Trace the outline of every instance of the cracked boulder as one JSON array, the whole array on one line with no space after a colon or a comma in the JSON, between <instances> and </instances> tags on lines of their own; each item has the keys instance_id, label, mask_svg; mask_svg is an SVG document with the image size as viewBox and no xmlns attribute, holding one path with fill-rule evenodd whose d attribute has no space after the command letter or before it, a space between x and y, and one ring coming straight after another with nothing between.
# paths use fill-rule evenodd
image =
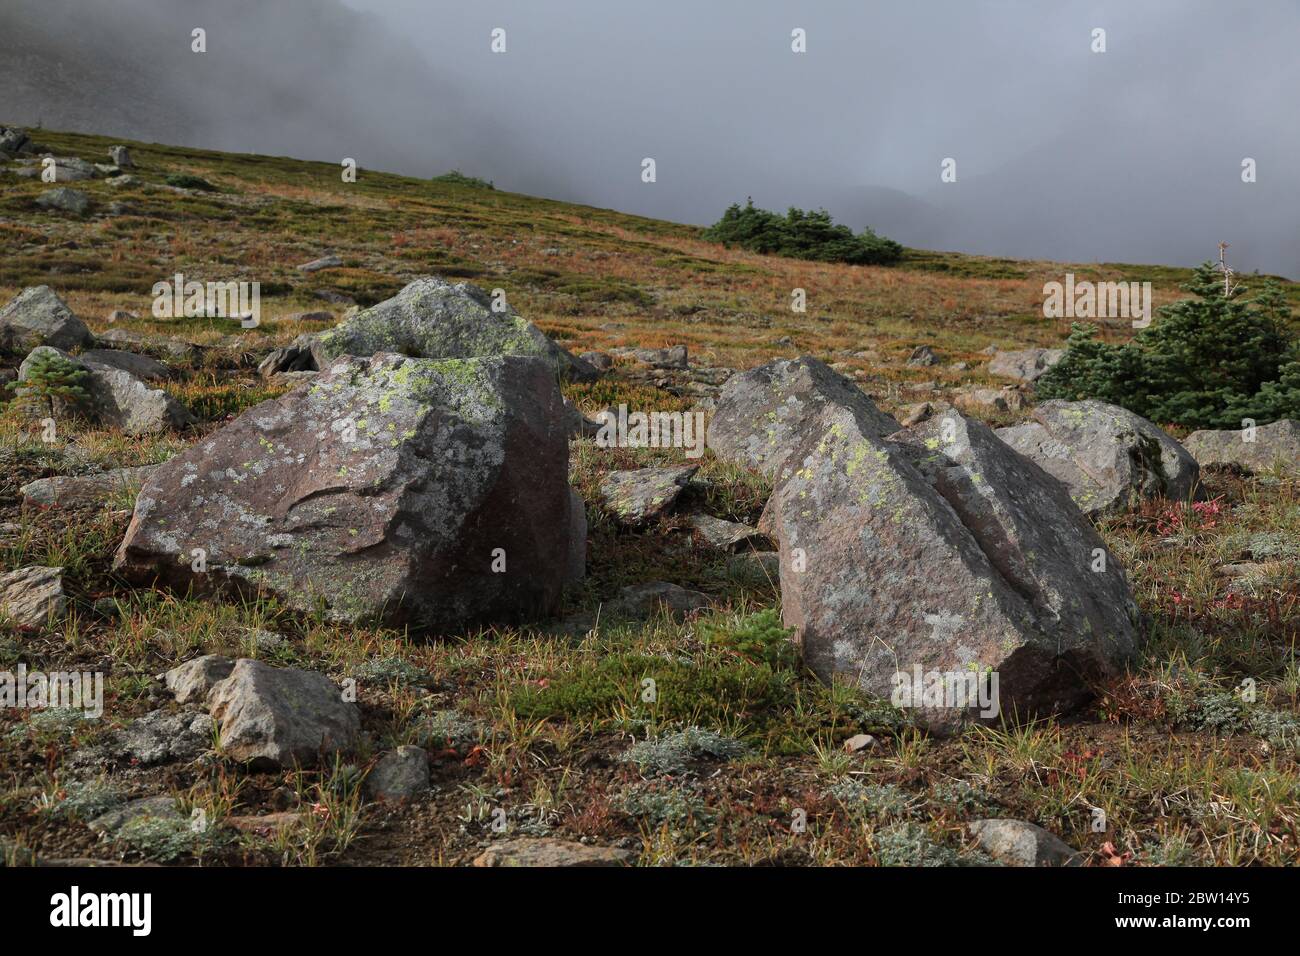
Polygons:
<instances>
[{"instance_id":1,"label":"cracked boulder","mask_svg":"<svg viewBox=\"0 0 1300 956\"><path fill-rule=\"evenodd\" d=\"M506 305L496 308L492 295L468 283L453 284L432 276L414 280L394 297L353 315L334 329L299 336L292 345L274 352L258 367L263 375L320 369L336 357L347 355L366 357L385 351L426 359L460 359L512 355L533 356L545 361L560 378L589 382L600 376L596 370L555 343L536 327Z\"/></svg>"},{"instance_id":2,"label":"cracked boulder","mask_svg":"<svg viewBox=\"0 0 1300 956\"><path fill-rule=\"evenodd\" d=\"M779 476L788 460L809 433L820 433L824 422L844 415L862 432L882 437L899 430L899 423L879 409L857 385L818 360L807 356L792 360L778 360L729 378L722 390L708 428L707 443L719 458L740 463L774 478Z\"/></svg>"},{"instance_id":3,"label":"cracked boulder","mask_svg":"<svg viewBox=\"0 0 1300 956\"><path fill-rule=\"evenodd\" d=\"M950 409L912 429L885 439L865 429L848 409L835 416L797 450L789 478L776 489L767 517L779 541L782 606L785 623L795 628L806 663L823 681L847 680L867 693L916 707L917 721L939 732L953 731L972 719L1012 719L1071 710L1090 696L1090 681L1117 673L1136 651L1135 607L1124 572L1058 482L1004 445L987 426ZM990 672L998 677L995 707L953 693L932 697L934 675L953 684ZM927 684L913 696L893 697L901 675L921 674Z\"/></svg>"},{"instance_id":4,"label":"cracked boulder","mask_svg":"<svg viewBox=\"0 0 1300 956\"><path fill-rule=\"evenodd\" d=\"M1182 446L1151 422L1121 407L1094 400L1076 401L1050 400L1036 406L1032 421L996 430L998 437L1065 485L1078 507L1091 518L1116 515L1138 505L1144 500L1157 497L1186 501L1199 491L1199 464Z\"/></svg>"},{"instance_id":5,"label":"cracked boulder","mask_svg":"<svg viewBox=\"0 0 1300 956\"><path fill-rule=\"evenodd\" d=\"M452 629L482 622L529 619L553 614L576 562L572 537L581 530L567 478L568 452L560 390L547 363L521 356L436 362L383 353L372 358L340 357L306 385L253 408L153 471L142 489L114 566L130 581L204 593L266 594L303 613L323 612L329 620Z\"/></svg>"}]
</instances>

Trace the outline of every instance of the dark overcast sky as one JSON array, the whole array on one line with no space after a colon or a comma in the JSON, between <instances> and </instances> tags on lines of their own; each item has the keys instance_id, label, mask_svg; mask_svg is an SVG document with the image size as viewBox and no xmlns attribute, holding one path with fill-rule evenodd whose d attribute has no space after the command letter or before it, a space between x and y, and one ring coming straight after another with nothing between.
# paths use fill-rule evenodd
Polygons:
<instances>
[{"instance_id":1,"label":"dark overcast sky","mask_svg":"<svg viewBox=\"0 0 1300 956\"><path fill-rule=\"evenodd\" d=\"M1042 258L1191 264L1211 256L1219 239L1231 242L1237 266L1300 277L1300 6L1295 0L1073 2L1069 0L803 0L472 0L113 0L0 0L0 121L32 121L210 146L336 160L346 155L375 168L425 175L456 167L506 188L688 222L708 222L746 194L769 208L824 206L855 227L869 225L913 246ZM206 27L210 51L201 57L189 52L189 30ZM639 164L647 155L657 161L658 182L642 184ZM939 183L940 161L957 160L957 183ZM1241 183L1242 158L1258 161L1258 183ZM807 30L808 53L791 53L790 31ZM507 30L507 53L490 52L490 31ZM1091 30L1105 28L1108 52L1091 53Z\"/></svg>"}]
</instances>

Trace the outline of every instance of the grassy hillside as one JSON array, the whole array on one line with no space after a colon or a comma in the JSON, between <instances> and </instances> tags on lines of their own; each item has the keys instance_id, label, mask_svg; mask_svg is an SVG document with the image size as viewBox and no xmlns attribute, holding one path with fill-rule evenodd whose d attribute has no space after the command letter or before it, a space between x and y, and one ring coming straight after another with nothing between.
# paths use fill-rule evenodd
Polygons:
<instances>
[{"instance_id":1,"label":"grassy hillside","mask_svg":"<svg viewBox=\"0 0 1300 956\"><path fill-rule=\"evenodd\" d=\"M571 446L572 478L590 513L589 578L567 609L592 611L627 585L662 579L711 594L718 611L565 637L539 626L413 640L407 634L300 619L269 602L219 603L123 587L108 567L130 517L131 495L99 508L23 507L17 488L38 477L162 461L238 412L290 387L256 375L257 359L319 323L281 321L283 315L343 307L317 297L324 290L370 305L429 272L505 290L512 306L572 351L687 344L694 367L736 369L806 353L834 363L888 410L949 395L959 386L991 384L984 348L1058 345L1066 329L1042 318L1042 284L1073 271L1078 279L1152 281L1158 304L1176 299L1189 270L1117 264L1072 265L909 250L896 267L848 267L757 256L705 242L688 226L504 192L361 170L356 184L342 183L338 165L131 143L139 186L71 183L117 214L76 219L36 207L43 183L0 175L0 302L33 284L51 284L98 334L117 327L211 346L174 364L168 388L202 420L191 432L135 440L104 429L65 427L54 444L9 409L0 418L0 571L36 564L63 566L73 606L67 622L32 634L0 630L0 668L101 669L108 674L106 722L0 709L0 837L46 856L241 864L466 864L492 836L492 811L504 808L513 834L547 834L633 848L643 863L895 864L976 861L963 823L985 816L1021 817L1049 828L1099 865L1300 863L1300 778L1296 778L1300 691L1300 487L1283 477L1211 478L1212 510L1163 501L1101 527L1110 548L1127 564L1146 623L1147 655L1129 677L1098 689L1097 704L1076 717L937 740L911 729L903 715L842 687L824 688L764 643L779 596L773 582L739 570L730 556L695 546L682 517L636 533L618 530L596 501L602 473L672 458L669 452ZM112 729L167 703L152 675L202 652L256 657L359 680L367 747L349 763L306 773L248 773L212 754L191 763L76 773L68 760ZM153 320L150 287L180 271L187 279L261 282L263 326L247 331L231 320ZM155 833L106 842L86 827L87 805L165 792L214 821L203 835ZM607 379L565 390L589 414L618 401L657 408L690 407L693 381L621 361ZM402 742L424 745L433 756L433 791L408 806L365 803L358 783L376 755ZM704 456L693 504L718 517L755 522L769 490L761 478ZM665 735L691 725L740 743L739 755L666 776L652 770L688 743ZM104 163L112 139L36 130L32 136L58 153ZM1245 559L1272 562L1269 578L1244 589L1220 569ZM1259 702L1245 710L1230 693L1247 676L1258 683ZM912 368L905 359L920 344L932 344L944 363ZM332 251L344 267L305 275L295 267ZM176 173L208 180L214 192L163 188ZM661 682L658 703L641 703L638 682L649 671ZM864 731L879 738L875 747L850 756L842 742ZM790 311L793 289L807 290L807 314ZM1114 340L1132 332L1118 321L1104 330ZM108 322L118 308L141 318Z\"/></svg>"}]
</instances>

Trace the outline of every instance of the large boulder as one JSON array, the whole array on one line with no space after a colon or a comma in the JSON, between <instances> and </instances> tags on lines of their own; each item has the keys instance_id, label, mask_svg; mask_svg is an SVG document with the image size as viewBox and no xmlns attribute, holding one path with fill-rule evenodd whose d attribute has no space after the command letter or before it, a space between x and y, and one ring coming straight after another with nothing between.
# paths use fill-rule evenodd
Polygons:
<instances>
[{"instance_id":1,"label":"large boulder","mask_svg":"<svg viewBox=\"0 0 1300 956\"><path fill-rule=\"evenodd\" d=\"M1065 353L1064 349L1031 348L1031 349L995 352L988 366L989 374L1010 378L1025 382L1034 382L1062 359Z\"/></svg>"},{"instance_id":2,"label":"large boulder","mask_svg":"<svg viewBox=\"0 0 1300 956\"><path fill-rule=\"evenodd\" d=\"M815 358L806 356L791 360L778 360L731 377L724 385L708 428L707 443L718 457L740 463L776 478L808 434L821 432L823 421L846 415L858 429L881 438L901 428L894 418L880 411L857 385Z\"/></svg>"},{"instance_id":3,"label":"large boulder","mask_svg":"<svg viewBox=\"0 0 1300 956\"><path fill-rule=\"evenodd\" d=\"M169 429L185 428L195 423L196 419L185 407L164 390L151 387L130 372L83 355L74 357L58 349L45 346L32 350L19 369L19 395L24 394L22 383L28 381L39 357L55 354L89 373L83 386L88 396L84 403L73 405L57 397L51 399L51 413L58 415L84 415L100 423L119 428L126 435L152 434Z\"/></svg>"},{"instance_id":4,"label":"large boulder","mask_svg":"<svg viewBox=\"0 0 1300 956\"><path fill-rule=\"evenodd\" d=\"M1121 407L1094 400L1072 402L1052 399L1037 406L1029 423L997 429L998 437L1068 486L1072 499L1091 518L1115 515L1155 497L1186 501L1199 491L1199 465L1180 444L1151 422Z\"/></svg>"},{"instance_id":5,"label":"large boulder","mask_svg":"<svg viewBox=\"0 0 1300 956\"><path fill-rule=\"evenodd\" d=\"M89 329L50 287L42 285L25 289L0 311L0 349L24 353L40 346L49 346L64 350L89 347L95 339Z\"/></svg>"},{"instance_id":6,"label":"large boulder","mask_svg":"<svg viewBox=\"0 0 1300 956\"><path fill-rule=\"evenodd\" d=\"M154 471L142 489L115 565L128 579L208 592L266 593L303 612L322 610L333 620L456 627L483 620L519 619L553 612L572 569L570 536L579 528L567 479L568 447L563 431L561 395L549 365L539 359L516 356L452 361L420 360L387 353L368 358L340 357L303 387L253 408Z\"/></svg>"},{"instance_id":7,"label":"large boulder","mask_svg":"<svg viewBox=\"0 0 1300 956\"><path fill-rule=\"evenodd\" d=\"M357 742L361 720L355 704L344 700L341 691L324 675L296 668L277 668L252 659L237 660L229 676L215 685L208 696L209 714L218 722L220 752L236 761L260 767L279 768L316 765L321 759L350 748Z\"/></svg>"},{"instance_id":8,"label":"large boulder","mask_svg":"<svg viewBox=\"0 0 1300 956\"><path fill-rule=\"evenodd\" d=\"M600 373L550 340L542 331L509 308L495 312L490 294L468 283L452 284L436 277L423 277L408 284L398 295L350 317L334 329L300 336L291 346L273 353L259 368L265 374L319 369L340 355L367 357L383 351L430 359L456 359L513 355L537 356L545 361L560 377L583 381L594 380Z\"/></svg>"},{"instance_id":9,"label":"large boulder","mask_svg":"<svg viewBox=\"0 0 1300 956\"><path fill-rule=\"evenodd\" d=\"M1265 472L1275 468L1290 474L1300 474L1300 421L1284 419L1271 424L1238 430L1202 430L1193 432L1184 441L1184 447L1202 467L1228 468L1249 473Z\"/></svg>"},{"instance_id":10,"label":"large boulder","mask_svg":"<svg viewBox=\"0 0 1300 956\"><path fill-rule=\"evenodd\" d=\"M1059 483L999 441L990 429L951 410L887 440L872 432L870 419L842 409L796 450L789 477L777 488L768 516L780 546L780 578L784 623L795 628L806 663L822 680L847 679L866 692L918 707L918 721L942 733L975 718L994 720L1067 711L1089 697L1089 680L1115 674L1134 653L1136 609L1123 571ZM998 677L996 708L922 696L920 688L896 698L900 676L922 675L957 680L991 672Z\"/></svg>"}]
</instances>

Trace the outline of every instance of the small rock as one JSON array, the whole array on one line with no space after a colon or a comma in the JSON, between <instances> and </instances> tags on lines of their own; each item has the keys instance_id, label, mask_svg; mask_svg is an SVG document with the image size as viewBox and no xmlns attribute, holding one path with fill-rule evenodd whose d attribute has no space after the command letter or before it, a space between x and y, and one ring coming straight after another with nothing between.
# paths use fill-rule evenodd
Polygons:
<instances>
[{"instance_id":1,"label":"small rock","mask_svg":"<svg viewBox=\"0 0 1300 956\"><path fill-rule=\"evenodd\" d=\"M636 856L632 851L607 847L587 846L579 843L550 838L521 838L502 841L494 844L473 861L474 867L592 867L623 866L632 862Z\"/></svg>"},{"instance_id":2,"label":"small rock","mask_svg":"<svg viewBox=\"0 0 1300 956\"><path fill-rule=\"evenodd\" d=\"M384 755L375 765L366 780L366 790L371 799L389 801L409 799L429 789L429 763L426 751L417 746L401 746Z\"/></svg>"},{"instance_id":3,"label":"small rock","mask_svg":"<svg viewBox=\"0 0 1300 956\"><path fill-rule=\"evenodd\" d=\"M21 487L20 493L25 504L45 507L88 507L106 503L115 496L130 496L132 500L156 465L117 469L100 474L77 476L57 476L35 480Z\"/></svg>"},{"instance_id":4,"label":"small rock","mask_svg":"<svg viewBox=\"0 0 1300 956\"><path fill-rule=\"evenodd\" d=\"M177 703L184 704L193 702L204 703L213 687L219 682L229 677L235 665L234 660L218 655L204 655L184 663L168 671L163 677L166 687L174 696Z\"/></svg>"},{"instance_id":5,"label":"small rock","mask_svg":"<svg viewBox=\"0 0 1300 956\"><path fill-rule=\"evenodd\" d=\"M940 360L938 356L929 345L922 345L915 348L907 360L907 365L917 367L926 367L940 364Z\"/></svg>"},{"instance_id":6,"label":"small rock","mask_svg":"<svg viewBox=\"0 0 1300 956\"><path fill-rule=\"evenodd\" d=\"M138 819L147 818L166 820L179 820L182 816L174 797L167 794L133 800L90 820L88 825L91 830L111 836L128 824Z\"/></svg>"},{"instance_id":7,"label":"small rock","mask_svg":"<svg viewBox=\"0 0 1300 956\"><path fill-rule=\"evenodd\" d=\"M691 518L692 527L699 533L710 547L735 553L745 550L768 551L774 550L775 544L769 537L751 526L721 519L709 515L699 514Z\"/></svg>"},{"instance_id":8,"label":"small rock","mask_svg":"<svg viewBox=\"0 0 1300 956\"><path fill-rule=\"evenodd\" d=\"M668 348L656 349L634 349L630 355L638 361L656 368L673 369L687 369L689 365L688 349L684 344Z\"/></svg>"},{"instance_id":9,"label":"small rock","mask_svg":"<svg viewBox=\"0 0 1300 956\"><path fill-rule=\"evenodd\" d=\"M139 316L135 313L124 310L112 310L107 317L107 321L111 324L121 321L139 320Z\"/></svg>"},{"instance_id":10,"label":"small rock","mask_svg":"<svg viewBox=\"0 0 1300 956\"><path fill-rule=\"evenodd\" d=\"M208 698L211 715L220 725L220 748L231 759L258 767L287 768L295 765L314 766L321 758L354 747L361 727L357 706L343 700L339 689L324 675L296 668L275 668L251 659L238 659L229 677L214 685Z\"/></svg>"},{"instance_id":11,"label":"small rock","mask_svg":"<svg viewBox=\"0 0 1300 956\"><path fill-rule=\"evenodd\" d=\"M855 753L874 748L877 743L876 738L869 734L858 734L845 741L844 746L845 751L849 753Z\"/></svg>"},{"instance_id":12,"label":"small rock","mask_svg":"<svg viewBox=\"0 0 1300 956\"><path fill-rule=\"evenodd\" d=\"M594 368L602 372L606 372L613 368L614 362L612 357L607 353L599 351L589 351L580 354L579 358L585 361Z\"/></svg>"},{"instance_id":13,"label":"small rock","mask_svg":"<svg viewBox=\"0 0 1300 956\"><path fill-rule=\"evenodd\" d=\"M7 619L21 627L37 628L52 620L56 621L62 618L66 610L67 601L62 584L62 567L31 566L0 574L0 619Z\"/></svg>"},{"instance_id":14,"label":"small rock","mask_svg":"<svg viewBox=\"0 0 1300 956\"><path fill-rule=\"evenodd\" d=\"M128 147L121 145L116 145L109 148L109 156L113 165L122 168L130 168L134 166Z\"/></svg>"},{"instance_id":15,"label":"small rock","mask_svg":"<svg viewBox=\"0 0 1300 956\"><path fill-rule=\"evenodd\" d=\"M1065 353L1064 349L1050 349L1035 348L1029 349L1001 352L994 350L988 369L990 374L1015 379L1026 382L1034 382L1061 360Z\"/></svg>"},{"instance_id":16,"label":"small rock","mask_svg":"<svg viewBox=\"0 0 1300 956\"><path fill-rule=\"evenodd\" d=\"M604 505L615 517L618 522L627 527L643 526L659 519L671 509L697 469L697 466L650 468L610 472L600 485L600 494Z\"/></svg>"},{"instance_id":17,"label":"small rock","mask_svg":"<svg viewBox=\"0 0 1300 956\"><path fill-rule=\"evenodd\" d=\"M312 273L327 269L339 267L343 265L343 261L335 255L329 255L298 265L297 269L306 273Z\"/></svg>"},{"instance_id":18,"label":"small rock","mask_svg":"<svg viewBox=\"0 0 1300 956\"><path fill-rule=\"evenodd\" d=\"M1030 867L1074 866L1082 865L1081 855L1047 830L1028 822L1011 819L987 819L970 822L969 828L979 846L991 856L1009 866Z\"/></svg>"},{"instance_id":19,"label":"small rock","mask_svg":"<svg viewBox=\"0 0 1300 956\"><path fill-rule=\"evenodd\" d=\"M67 212L77 216L83 216L90 210L91 200L87 193L64 187L60 187L41 194L35 201L38 206L47 209Z\"/></svg>"},{"instance_id":20,"label":"small rock","mask_svg":"<svg viewBox=\"0 0 1300 956\"><path fill-rule=\"evenodd\" d=\"M171 712L161 709L149 713L120 729L109 731L101 741L72 755L72 764L79 767L99 766L107 761L132 762L142 766L150 766L180 760L185 761L194 759L211 747L213 720L206 714L183 711Z\"/></svg>"}]
</instances>

